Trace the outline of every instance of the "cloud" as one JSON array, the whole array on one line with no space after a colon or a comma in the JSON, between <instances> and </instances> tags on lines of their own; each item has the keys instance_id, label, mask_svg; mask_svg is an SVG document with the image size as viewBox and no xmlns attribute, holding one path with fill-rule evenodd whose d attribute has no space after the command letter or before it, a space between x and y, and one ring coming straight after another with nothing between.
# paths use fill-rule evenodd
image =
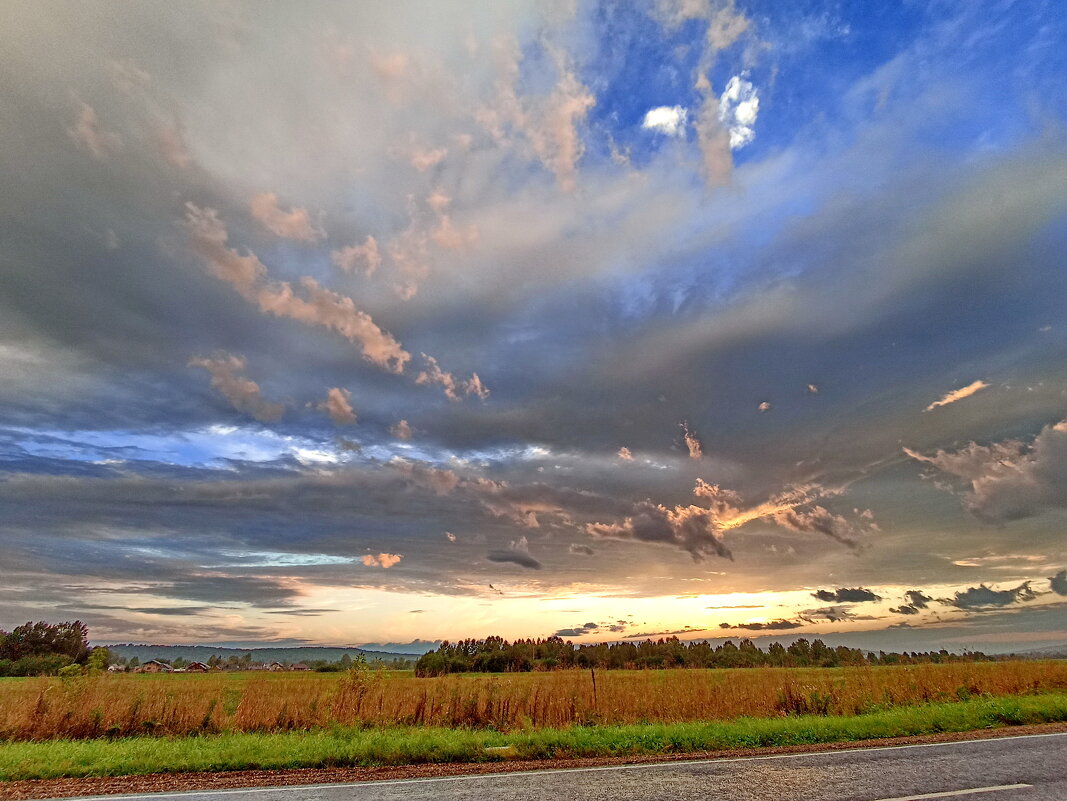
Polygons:
<instances>
[{"instance_id":1,"label":"cloud","mask_svg":"<svg viewBox=\"0 0 1067 801\"><path fill-rule=\"evenodd\" d=\"M820 391L817 385L810 383L806 386L809 393L816 394Z\"/></svg>"},{"instance_id":2,"label":"cloud","mask_svg":"<svg viewBox=\"0 0 1067 801\"><path fill-rule=\"evenodd\" d=\"M355 424L357 420L357 415L351 404L351 391L341 388L332 388L328 390L326 400L319 404L317 408L328 413L333 422L338 425L348 425Z\"/></svg>"},{"instance_id":3,"label":"cloud","mask_svg":"<svg viewBox=\"0 0 1067 801\"><path fill-rule=\"evenodd\" d=\"M706 183L712 187L729 184L733 168L733 159L731 153L731 131L721 122L720 101L709 92L702 103L694 126L697 136L697 142L702 155Z\"/></svg>"},{"instance_id":4,"label":"cloud","mask_svg":"<svg viewBox=\"0 0 1067 801\"><path fill-rule=\"evenodd\" d=\"M252 216L270 231L280 237L312 243L326 237L325 231L311 222L310 215L306 209L293 206L287 212L280 207L276 193L261 193L251 197L250 208Z\"/></svg>"},{"instance_id":5,"label":"cloud","mask_svg":"<svg viewBox=\"0 0 1067 801\"><path fill-rule=\"evenodd\" d=\"M364 565L370 567L378 567L386 569L396 565L403 559L403 555L399 554L381 553L376 555L370 554L362 556L361 560Z\"/></svg>"},{"instance_id":6,"label":"cloud","mask_svg":"<svg viewBox=\"0 0 1067 801\"><path fill-rule=\"evenodd\" d=\"M706 48L701 60L701 69L705 71L718 52L731 46L750 28L751 22L744 14L736 9L734 0L728 0L721 2L710 0L660 0L655 7L663 23L670 28L675 28L688 20L703 20L708 23L705 32Z\"/></svg>"},{"instance_id":7,"label":"cloud","mask_svg":"<svg viewBox=\"0 0 1067 801\"><path fill-rule=\"evenodd\" d=\"M926 595L918 590L908 590L905 594L909 604L919 609L927 609L929 602L935 600L931 597Z\"/></svg>"},{"instance_id":8,"label":"cloud","mask_svg":"<svg viewBox=\"0 0 1067 801\"><path fill-rule=\"evenodd\" d=\"M798 614L798 618L806 622L811 623L819 621L824 621L833 623L838 622L845 622L857 620L870 620L875 618L868 616L859 616L852 613L847 607L841 606L832 606L830 607L806 610Z\"/></svg>"},{"instance_id":9,"label":"cloud","mask_svg":"<svg viewBox=\"0 0 1067 801\"><path fill-rule=\"evenodd\" d=\"M710 555L733 558L722 539L725 532L759 520L769 520L783 528L798 532L822 534L850 547L858 547L859 536L878 528L869 515L861 513L855 523L814 503L822 497L836 495L839 491L812 485L793 486L760 503L745 507L741 494L698 479L692 493L705 501L707 507L678 505L672 508L646 500L635 504L622 520L611 523L589 523L584 528L592 537L673 544L687 551L697 562Z\"/></svg>"},{"instance_id":10,"label":"cloud","mask_svg":"<svg viewBox=\"0 0 1067 801\"><path fill-rule=\"evenodd\" d=\"M862 588L842 588L835 590L819 590L811 594L816 598L825 602L834 603L852 603L871 602L881 600L881 596L868 589Z\"/></svg>"},{"instance_id":11,"label":"cloud","mask_svg":"<svg viewBox=\"0 0 1067 801\"><path fill-rule=\"evenodd\" d=\"M451 532L447 531L443 533L445 537L449 542L455 543L458 539L456 535Z\"/></svg>"},{"instance_id":12,"label":"cloud","mask_svg":"<svg viewBox=\"0 0 1067 801\"><path fill-rule=\"evenodd\" d=\"M703 455L703 451L702 444L698 437L689 429L687 421L680 424L683 431L683 435L684 441L691 459L700 459Z\"/></svg>"},{"instance_id":13,"label":"cloud","mask_svg":"<svg viewBox=\"0 0 1067 801\"><path fill-rule=\"evenodd\" d=\"M1053 576L1049 577L1051 591L1062 596L1067 596L1067 570L1062 570Z\"/></svg>"},{"instance_id":14,"label":"cloud","mask_svg":"<svg viewBox=\"0 0 1067 801\"><path fill-rule=\"evenodd\" d=\"M561 629L555 632L552 636L559 637L576 637L585 635L595 633L599 630L598 624L594 622L589 622L581 626Z\"/></svg>"},{"instance_id":15,"label":"cloud","mask_svg":"<svg viewBox=\"0 0 1067 801\"><path fill-rule=\"evenodd\" d=\"M979 391L990 386L990 385L981 380L977 380L966 386L948 393L938 400L933 402L926 407L924 411L928 412L936 408L957 402L973 395Z\"/></svg>"},{"instance_id":16,"label":"cloud","mask_svg":"<svg viewBox=\"0 0 1067 801\"><path fill-rule=\"evenodd\" d=\"M857 535L862 532L862 528L839 514L835 515L824 507L816 505L809 508L787 508L774 513L773 518L778 525L798 532L823 534L850 547L857 547Z\"/></svg>"},{"instance_id":17,"label":"cloud","mask_svg":"<svg viewBox=\"0 0 1067 801\"><path fill-rule=\"evenodd\" d=\"M720 628L727 629L739 629L759 631L790 630L802 627L804 624L800 622L782 619L770 621L734 624L724 623L720 623Z\"/></svg>"},{"instance_id":18,"label":"cloud","mask_svg":"<svg viewBox=\"0 0 1067 801\"><path fill-rule=\"evenodd\" d=\"M187 575L153 586L128 586L125 590L183 600L219 603L247 603L259 606L287 606L300 597L300 592L283 580L255 576L235 575L213 572Z\"/></svg>"},{"instance_id":19,"label":"cloud","mask_svg":"<svg viewBox=\"0 0 1067 801\"><path fill-rule=\"evenodd\" d=\"M409 162L418 172L422 173L442 162L446 157L448 152L447 148L436 148L434 149L417 149L412 152L410 157Z\"/></svg>"},{"instance_id":20,"label":"cloud","mask_svg":"<svg viewBox=\"0 0 1067 801\"><path fill-rule=\"evenodd\" d=\"M938 451L931 457L905 447L904 452L912 458L931 465L970 484L970 492L964 494L963 506L976 517L986 522L1003 522L1032 517L1048 510L1067 508L1067 420L1044 428L1031 443L1013 439L981 446L973 442L956 452Z\"/></svg>"},{"instance_id":21,"label":"cloud","mask_svg":"<svg viewBox=\"0 0 1067 801\"><path fill-rule=\"evenodd\" d=\"M533 96L520 96L517 89L520 76L521 47L514 37L502 37L493 42L493 55L497 73L495 96L491 102L478 110L475 116L498 144L508 144L516 136L547 169L553 173L561 190L568 193L574 191L577 173L577 163L585 150L578 128L596 102L595 96L581 83L562 50L546 45L549 56L555 67L556 83L547 95Z\"/></svg>"},{"instance_id":22,"label":"cloud","mask_svg":"<svg viewBox=\"0 0 1067 801\"><path fill-rule=\"evenodd\" d=\"M512 563L528 569L541 570L542 564L529 553L528 540L524 535L510 543L507 549L499 549L490 551L485 557L490 561L500 563Z\"/></svg>"},{"instance_id":23,"label":"cloud","mask_svg":"<svg viewBox=\"0 0 1067 801\"><path fill-rule=\"evenodd\" d=\"M618 450L617 455L618 458L625 461L632 461L633 457L632 453L628 447L623 446Z\"/></svg>"},{"instance_id":24,"label":"cloud","mask_svg":"<svg viewBox=\"0 0 1067 801\"><path fill-rule=\"evenodd\" d=\"M484 400L490 395L489 390L484 385L478 375L474 373L470 379L463 381L457 381L452 373L442 370L436 359L423 353L422 357L426 366L416 377L416 383L420 385L441 384L447 399L459 402L461 394L469 397L473 395Z\"/></svg>"},{"instance_id":25,"label":"cloud","mask_svg":"<svg viewBox=\"0 0 1067 801\"><path fill-rule=\"evenodd\" d=\"M131 59L110 60L107 66L114 84L122 92L131 95L140 90L148 88L153 82L152 76Z\"/></svg>"},{"instance_id":26,"label":"cloud","mask_svg":"<svg viewBox=\"0 0 1067 801\"><path fill-rule=\"evenodd\" d=\"M731 150L737 150L751 143L755 137L755 125L759 110L759 99L757 89L742 75L732 76L719 100L719 120L729 136L729 146Z\"/></svg>"},{"instance_id":27,"label":"cloud","mask_svg":"<svg viewBox=\"0 0 1067 801\"><path fill-rule=\"evenodd\" d=\"M687 124L688 110L680 106L661 106L650 109L645 115L642 122L642 128L659 132L673 137L684 137Z\"/></svg>"},{"instance_id":28,"label":"cloud","mask_svg":"<svg viewBox=\"0 0 1067 801\"><path fill-rule=\"evenodd\" d=\"M891 612L900 614L909 615L918 614L920 610L927 609L929 602L935 600L930 596L928 596L918 590L910 590L905 593L906 604L903 604L899 607L890 609Z\"/></svg>"},{"instance_id":29,"label":"cloud","mask_svg":"<svg viewBox=\"0 0 1067 801\"><path fill-rule=\"evenodd\" d=\"M773 406L768 402L764 401L759 404L757 408L759 412L766 412L770 410Z\"/></svg>"},{"instance_id":30,"label":"cloud","mask_svg":"<svg viewBox=\"0 0 1067 801\"><path fill-rule=\"evenodd\" d=\"M671 509L647 500L634 505L632 513L619 522L607 524L595 523L586 525L586 531L595 538L633 540L649 543L672 544L685 549L697 562L711 555L727 558L732 558L729 550L721 540L722 531L713 514L707 509L695 506L678 506Z\"/></svg>"},{"instance_id":31,"label":"cloud","mask_svg":"<svg viewBox=\"0 0 1067 801\"><path fill-rule=\"evenodd\" d=\"M212 357L194 356L188 361L188 366L206 369L211 374L211 386L217 390L238 410L249 415L262 422L275 422L281 419L285 409L284 404L269 402L262 395L259 384L241 375L248 366L244 357L226 353L219 353Z\"/></svg>"},{"instance_id":32,"label":"cloud","mask_svg":"<svg viewBox=\"0 0 1067 801\"><path fill-rule=\"evenodd\" d=\"M354 273L361 264L366 277L372 277L381 265L382 259L376 239L372 236L368 235L363 245L351 245L331 252L331 261L341 270L348 273Z\"/></svg>"},{"instance_id":33,"label":"cloud","mask_svg":"<svg viewBox=\"0 0 1067 801\"><path fill-rule=\"evenodd\" d=\"M414 432L413 428L406 419L402 419L388 428L389 433L398 439L407 441L411 439Z\"/></svg>"},{"instance_id":34,"label":"cloud","mask_svg":"<svg viewBox=\"0 0 1067 801\"><path fill-rule=\"evenodd\" d=\"M576 543L571 543L567 551L572 555L592 556L596 553L590 546Z\"/></svg>"},{"instance_id":35,"label":"cloud","mask_svg":"<svg viewBox=\"0 0 1067 801\"><path fill-rule=\"evenodd\" d=\"M156 132L156 140L160 151L164 158L171 166L181 169L188 167L194 162L188 149L183 128L177 124L166 124L159 127Z\"/></svg>"},{"instance_id":36,"label":"cloud","mask_svg":"<svg viewBox=\"0 0 1067 801\"><path fill-rule=\"evenodd\" d=\"M402 373L411 356L393 337L378 326L369 315L357 308L351 299L323 287L312 277L303 277L299 283L305 297L299 297L291 282L268 280L266 266L252 253L243 256L227 246L228 233L216 210L187 203L185 225L197 253L216 277L230 284L247 300L258 306L265 313L333 330L360 348L365 359L391 372Z\"/></svg>"},{"instance_id":37,"label":"cloud","mask_svg":"<svg viewBox=\"0 0 1067 801\"><path fill-rule=\"evenodd\" d=\"M940 599L941 603L966 610L978 610L1008 606L1015 603L1028 601L1036 597L1036 593L1030 588L1030 582L1026 582L1014 588L1003 590L995 590L983 584L956 592L952 599Z\"/></svg>"},{"instance_id":38,"label":"cloud","mask_svg":"<svg viewBox=\"0 0 1067 801\"><path fill-rule=\"evenodd\" d=\"M96 159L103 160L122 149L123 145L122 139L117 133L104 130L100 127L99 121L95 109L87 103L79 101L80 110L77 119L73 125L66 129L71 139L81 148L87 151Z\"/></svg>"}]
</instances>

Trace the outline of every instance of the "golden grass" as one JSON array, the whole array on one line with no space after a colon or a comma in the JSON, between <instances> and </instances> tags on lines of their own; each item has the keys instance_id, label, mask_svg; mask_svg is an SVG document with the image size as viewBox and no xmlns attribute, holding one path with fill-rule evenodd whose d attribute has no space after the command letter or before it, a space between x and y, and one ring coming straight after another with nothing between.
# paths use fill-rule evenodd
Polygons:
<instances>
[{"instance_id":1,"label":"golden grass","mask_svg":"<svg viewBox=\"0 0 1067 801\"><path fill-rule=\"evenodd\" d=\"M839 668L773 668L711 670L597 671L595 695L590 671L491 675L471 674L422 679L389 673L305 674L110 675L73 679L30 679L0 683L0 738L10 740L107 737L149 733L180 735L207 732L283 732L345 726L382 727L400 725L487 728L503 731L588 724L670 723L810 713L848 715L928 702L964 700L979 695L1003 696L1067 689L1067 661L1045 661Z\"/></svg>"}]
</instances>

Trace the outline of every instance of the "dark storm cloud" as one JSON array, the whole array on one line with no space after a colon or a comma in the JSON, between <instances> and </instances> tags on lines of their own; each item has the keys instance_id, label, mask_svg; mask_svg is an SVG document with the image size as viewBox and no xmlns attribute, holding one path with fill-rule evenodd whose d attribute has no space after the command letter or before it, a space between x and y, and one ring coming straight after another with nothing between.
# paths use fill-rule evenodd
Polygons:
<instances>
[{"instance_id":1,"label":"dark storm cloud","mask_svg":"<svg viewBox=\"0 0 1067 801\"><path fill-rule=\"evenodd\" d=\"M555 632L552 636L561 637L576 637L596 633L599 629L598 625L592 621L581 626L577 627L561 629Z\"/></svg>"},{"instance_id":2,"label":"dark storm cloud","mask_svg":"<svg viewBox=\"0 0 1067 801\"><path fill-rule=\"evenodd\" d=\"M905 594L906 603L898 607L889 609L891 612L906 615L914 615L919 614L920 610L927 609L930 602L935 599L930 596L928 596L918 590L908 590Z\"/></svg>"},{"instance_id":3,"label":"dark storm cloud","mask_svg":"<svg viewBox=\"0 0 1067 801\"><path fill-rule=\"evenodd\" d=\"M130 611L146 614L179 616L186 615L196 615L207 614L211 612L216 611L219 607L209 606L193 606L191 607L147 607L131 608ZM113 607L117 609L121 607Z\"/></svg>"},{"instance_id":4,"label":"dark storm cloud","mask_svg":"<svg viewBox=\"0 0 1067 801\"><path fill-rule=\"evenodd\" d=\"M956 592L953 598L947 599L941 599L941 603L965 610L980 610L1004 607L1014 604L1029 601L1036 597L1036 593L1032 590L1029 581L1011 589L1001 590L994 590L984 584L961 591Z\"/></svg>"},{"instance_id":5,"label":"dark storm cloud","mask_svg":"<svg viewBox=\"0 0 1067 801\"><path fill-rule=\"evenodd\" d=\"M674 512L650 501L643 501L635 505L623 521L618 523L589 525L588 530L593 537L617 539L632 539L640 542L677 545L690 553L694 560L699 561L711 555L732 559L729 549L721 541L720 528L710 511L696 507L679 508Z\"/></svg>"},{"instance_id":6,"label":"dark storm cloud","mask_svg":"<svg viewBox=\"0 0 1067 801\"><path fill-rule=\"evenodd\" d=\"M819 600L830 603L848 603L871 602L881 600L881 596L868 589L862 588L841 588L834 590L818 590L811 595Z\"/></svg>"},{"instance_id":7,"label":"dark storm cloud","mask_svg":"<svg viewBox=\"0 0 1067 801\"><path fill-rule=\"evenodd\" d=\"M800 622L782 619L770 621L734 624L721 623L719 627L725 629L739 629L757 631L790 630L802 627L804 624Z\"/></svg>"},{"instance_id":8,"label":"dark storm cloud","mask_svg":"<svg viewBox=\"0 0 1067 801\"><path fill-rule=\"evenodd\" d=\"M542 569L542 563L530 555L527 538L523 536L509 544L508 548L489 551L485 556L489 561L499 563L512 563L528 569L538 570Z\"/></svg>"},{"instance_id":9,"label":"dark storm cloud","mask_svg":"<svg viewBox=\"0 0 1067 801\"><path fill-rule=\"evenodd\" d=\"M1047 510L1067 508L1067 420L1044 427L1032 441L1009 439L983 446L974 442L955 452L939 450L931 457L906 448L907 455L971 485L964 497L965 508L984 522L998 523L1035 516Z\"/></svg>"},{"instance_id":10,"label":"dark storm cloud","mask_svg":"<svg viewBox=\"0 0 1067 801\"><path fill-rule=\"evenodd\" d=\"M291 616L317 616L328 613L341 611L343 610L332 608L324 608L320 609L310 608L299 608L295 609L266 610L265 614Z\"/></svg>"},{"instance_id":11,"label":"dark storm cloud","mask_svg":"<svg viewBox=\"0 0 1067 801\"><path fill-rule=\"evenodd\" d=\"M1062 570L1050 578L1050 589L1057 595L1067 596L1067 570Z\"/></svg>"},{"instance_id":12,"label":"dark storm cloud","mask_svg":"<svg viewBox=\"0 0 1067 801\"><path fill-rule=\"evenodd\" d=\"M834 623L838 622L879 619L877 617L868 615L858 615L852 612L849 607L841 606L832 606L823 608L804 610L797 615L799 619L808 623L823 621Z\"/></svg>"},{"instance_id":13,"label":"dark storm cloud","mask_svg":"<svg viewBox=\"0 0 1067 801\"><path fill-rule=\"evenodd\" d=\"M639 632L634 634L626 635L623 639L629 640L632 639L649 639L655 637L667 637L706 631L707 629L696 626L687 626L681 629L658 631Z\"/></svg>"},{"instance_id":14,"label":"dark storm cloud","mask_svg":"<svg viewBox=\"0 0 1067 801\"><path fill-rule=\"evenodd\" d=\"M172 598L196 601L229 602L240 602L260 606L283 606L291 604L300 595L298 591L278 581L254 576L239 576L223 574L196 575L174 580L168 584L143 588L143 592Z\"/></svg>"},{"instance_id":15,"label":"dark storm cloud","mask_svg":"<svg viewBox=\"0 0 1067 801\"><path fill-rule=\"evenodd\" d=\"M909 604L919 609L924 609L928 607L929 602L935 600L931 597L926 595L920 591L916 590L910 590L905 593L905 596Z\"/></svg>"}]
</instances>

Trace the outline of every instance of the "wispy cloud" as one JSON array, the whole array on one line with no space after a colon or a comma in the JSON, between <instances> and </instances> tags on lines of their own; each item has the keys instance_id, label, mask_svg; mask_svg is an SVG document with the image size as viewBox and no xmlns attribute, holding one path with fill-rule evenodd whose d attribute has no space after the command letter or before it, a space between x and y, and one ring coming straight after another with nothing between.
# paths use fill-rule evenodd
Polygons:
<instances>
[{"instance_id":1,"label":"wispy cloud","mask_svg":"<svg viewBox=\"0 0 1067 801\"><path fill-rule=\"evenodd\" d=\"M977 380L966 386L945 394L942 398L933 402L926 407L924 411L928 412L936 408L948 405L959 401L969 397L990 385L981 380Z\"/></svg>"}]
</instances>

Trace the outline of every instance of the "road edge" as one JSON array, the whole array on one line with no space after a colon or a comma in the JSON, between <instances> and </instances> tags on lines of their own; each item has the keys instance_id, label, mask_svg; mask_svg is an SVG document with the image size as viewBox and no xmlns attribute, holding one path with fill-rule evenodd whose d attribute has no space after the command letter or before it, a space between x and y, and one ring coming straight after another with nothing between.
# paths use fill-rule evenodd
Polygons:
<instances>
[{"instance_id":1,"label":"road edge","mask_svg":"<svg viewBox=\"0 0 1067 801\"><path fill-rule=\"evenodd\" d=\"M542 770L567 769L812 753L1006 738L1039 734L1067 733L1067 722L1055 723L991 728L968 731L804 745L610 757L534 760L512 760L471 763L439 763L399 766L328 768L151 774L126 776L24 780L0 782L0 800L37 799L234 789L265 787L283 787L483 775Z\"/></svg>"}]
</instances>

